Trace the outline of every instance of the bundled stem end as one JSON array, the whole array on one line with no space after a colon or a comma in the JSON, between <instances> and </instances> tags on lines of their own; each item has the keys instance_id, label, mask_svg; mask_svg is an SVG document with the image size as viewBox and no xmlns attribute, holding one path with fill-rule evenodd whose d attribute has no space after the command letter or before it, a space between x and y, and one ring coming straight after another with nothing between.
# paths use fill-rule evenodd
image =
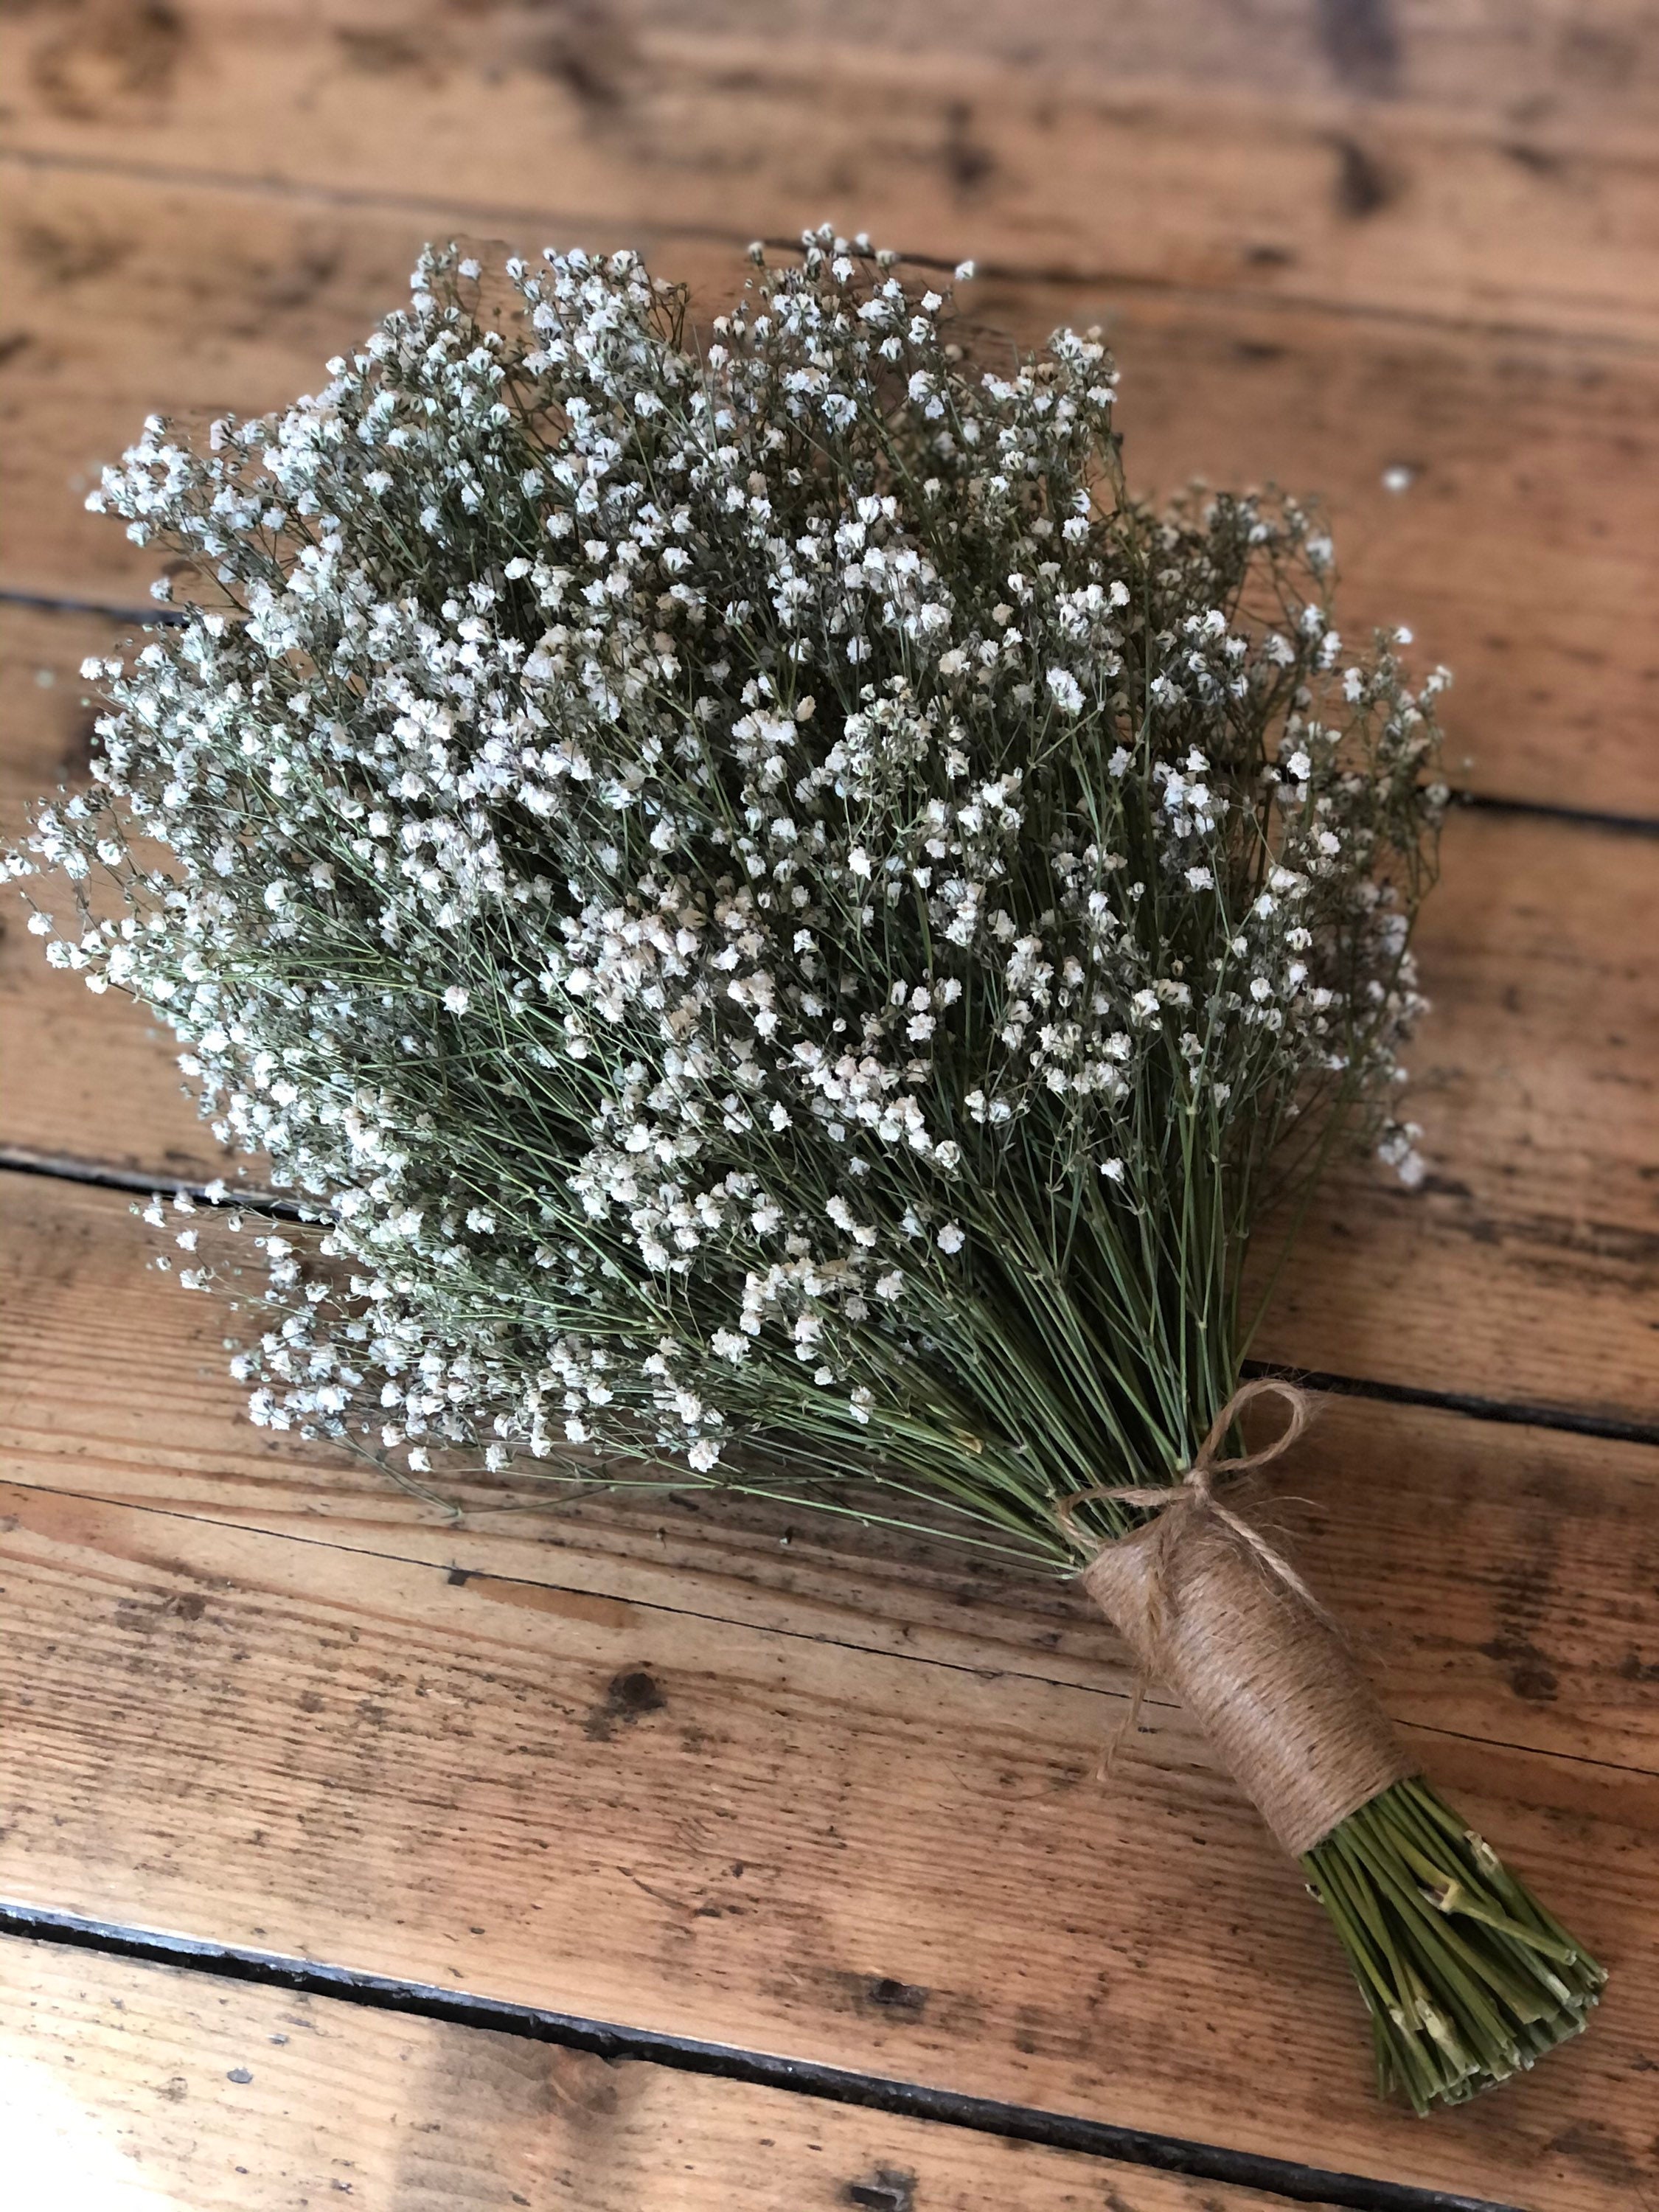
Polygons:
<instances>
[{"instance_id":1,"label":"bundled stem end","mask_svg":"<svg viewBox=\"0 0 1659 2212\"><path fill-rule=\"evenodd\" d=\"M1457 2104L1531 2066L1548 2051L1581 2031L1606 1982L1606 1973L1505 1867L1488 1844L1421 1778L1396 1781L1343 1820L1300 1860L1312 1891L1334 1922L1371 2016L1381 2091L1407 2098L1420 2117L1440 2106Z\"/></svg>"}]
</instances>

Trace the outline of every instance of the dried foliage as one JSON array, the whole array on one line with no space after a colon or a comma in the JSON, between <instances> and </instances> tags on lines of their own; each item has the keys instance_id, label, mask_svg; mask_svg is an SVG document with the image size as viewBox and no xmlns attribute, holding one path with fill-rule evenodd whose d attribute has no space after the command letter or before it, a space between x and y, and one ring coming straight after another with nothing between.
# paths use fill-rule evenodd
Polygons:
<instances>
[{"instance_id":1,"label":"dried foliage","mask_svg":"<svg viewBox=\"0 0 1659 2212\"><path fill-rule=\"evenodd\" d=\"M1240 1266L1253 1224L1357 1116L1410 1176L1416 1159L1391 1114L1397 1044L1416 1008L1406 942L1439 810L1429 697L1407 690L1390 640L1346 653L1326 609L1329 543L1292 502L1218 496L1155 513L1126 495L1111 421L1116 380L1097 337L1058 331L1041 357L971 361L941 294L907 289L887 256L818 234L692 346L684 297L628 255L507 265L514 313L484 320L477 265L434 253L416 271L413 301L285 416L216 425L203 453L154 423L94 498L223 592L122 665L91 665L110 696L94 793L42 813L31 856L76 878L85 911L49 955L162 1013L222 1137L268 1155L325 1233L266 1239L271 1327L243 1358L261 1421L363 1430L419 1471L434 1445L568 1462L574 1443L713 1481L870 1475L953 1501L969 1536L1031 1559L1069 1557L1052 1498L1107 1476L1155 1480L1182 1466L1238 1376Z\"/></svg>"}]
</instances>

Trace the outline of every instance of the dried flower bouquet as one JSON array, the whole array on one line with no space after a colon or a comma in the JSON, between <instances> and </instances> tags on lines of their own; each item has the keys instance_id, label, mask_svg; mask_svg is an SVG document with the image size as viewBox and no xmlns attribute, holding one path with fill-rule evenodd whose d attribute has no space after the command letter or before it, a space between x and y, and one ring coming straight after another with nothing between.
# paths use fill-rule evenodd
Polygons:
<instances>
[{"instance_id":1,"label":"dried flower bouquet","mask_svg":"<svg viewBox=\"0 0 1659 2212\"><path fill-rule=\"evenodd\" d=\"M1249 1333L1240 1273L1255 1225L1292 1223L1334 1145L1368 1138L1408 1181L1422 1170L1393 1106L1415 998L1407 939L1434 856L1437 674L1409 690L1391 637L1356 653L1330 625L1328 541L1289 501L1197 495L1158 513L1127 495L1112 424L1115 377L1097 337L1060 331L1038 358L975 356L939 292L906 287L890 257L822 232L691 344L684 296L628 255L507 264L511 313L485 316L476 263L428 253L411 301L286 415L216 423L204 453L151 424L95 499L194 569L196 601L135 659L88 665L109 696L93 791L45 810L15 869L72 877L81 913L47 957L158 1010L223 1141L267 1156L305 1225L264 1234L265 1333L236 1361L259 1423L363 1438L416 1477L453 1447L577 1483L605 1475L769 1491L868 1518L873 1482L896 1522L941 1510L981 1553L1086 1582L1142 1657L1180 1688L1303 1866L1351 1955L1373 2024L1382 2080L1424 2110L1506 2075L1582 2025L1601 1972L1401 1758L1345 1650L1293 1571L1218 1496ZM186 1286L213 1282L185 1224Z\"/></svg>"}]
</instances>

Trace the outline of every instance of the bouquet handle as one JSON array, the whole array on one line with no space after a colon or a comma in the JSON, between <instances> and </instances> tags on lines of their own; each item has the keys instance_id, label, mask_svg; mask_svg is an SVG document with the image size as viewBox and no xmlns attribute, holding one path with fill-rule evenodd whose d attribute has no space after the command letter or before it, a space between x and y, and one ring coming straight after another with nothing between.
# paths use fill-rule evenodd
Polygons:
<instances>
[{"instance_id":1,"label":"bouquet handle","mask_svg":"<svg viewBox=\"0 0 1659 2212\"><path fill-rule=\"evenodd\" d=\"M1267 1377L1236 1394L1180 1485L1082 1493L1153 1508L1156 1517L1101 1548L1082 1573L1083 1585L1133 1651L1139 1668L1131 1729L1146 1682L1156 1675L1176 1692L1334 1922L1370 2014L1381 2085L1425 2113L1508 2077L1583 2027L1606 1974L1416 1771L1339 1628L1300 1577L1258 1529L1212 1497L1214 1474L1276 1455L1306 1422L1306 1402L1291 1385ZM1214 1457L1244 1401L1267 1389L1292 1401L1292 1420L1280 1441L1246 1462Z\"/></svg>"}]
</instances>

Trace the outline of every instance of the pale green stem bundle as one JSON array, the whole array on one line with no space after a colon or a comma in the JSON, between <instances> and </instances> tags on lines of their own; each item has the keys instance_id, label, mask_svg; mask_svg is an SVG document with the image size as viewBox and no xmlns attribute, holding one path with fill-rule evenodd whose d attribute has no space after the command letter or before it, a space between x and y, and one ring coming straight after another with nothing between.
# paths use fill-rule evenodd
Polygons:
<instances>
[{"instance_id":1,"label":"pale green stem bundle","mask_svg":"<svg viewBox=\"0 0 1659 2212\"><path fill-rule=\"evenodd\" d=\"M1382 2088L1407 2097L1420 2114L1506 2078L1582 2027L1605 1975L1418 1774L1334 1621L1296 1570L1240 1510L1222 1501L1216 1483L1273 1461L1307 1426L1313 1404L1294 1384L1266 1376L1242 1387L1219 1413L1179 1486L1108 1489L1102 1495L1147 1514L1146 1526L1101 1547L1082 1576L1084 1588L1119 1628L1142 1664L1125 1729L1132 1732L1147 1680L1166 1680L1309 1881L1338 1929L1373 2021ZM1222 1449L1251 1401L1270 1396L1288 1408L1288 1424L1273 1441L1225 1459ZM1081 1498L1061 1507L1068 1526Z\"/></svg>"},{"instance_id":2,"label":"pale green stem bundle","mask_svg":"<svg viewBox=\"0 0 1659 2212\"><path fill-rule=\"evenodd\" d=\"M1528 2068L1553 2047L1580 2033L1607 1978L1603 1970L1425 1780L1413 1776L1395 1784L1346 1819L1301 1860L1310 1887L1336 1926L1371 2018L1380 2090L1407 2098L1419 2114L1459 2102Z\"/></svg>"}]
</instances>

